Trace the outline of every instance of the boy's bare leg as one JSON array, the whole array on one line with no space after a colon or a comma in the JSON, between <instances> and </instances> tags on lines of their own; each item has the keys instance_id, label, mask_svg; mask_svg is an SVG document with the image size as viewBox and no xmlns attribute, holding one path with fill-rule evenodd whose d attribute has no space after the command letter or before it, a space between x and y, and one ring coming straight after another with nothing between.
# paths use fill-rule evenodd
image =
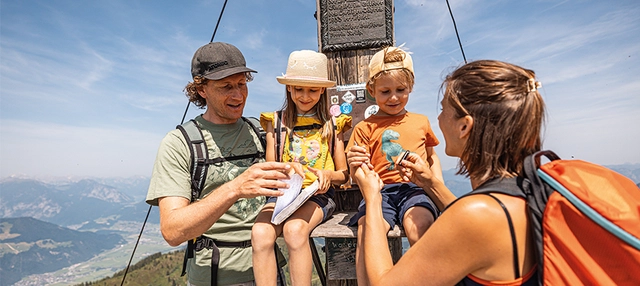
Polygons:
<instances>
[{"instance_id":1,"label":"boy's bare leg","mask_svg":"<svg viewBox=\"0 0 640 286\"><path fill-rule=\"evenodd\" d=\"M404 215L403 222L403 227L407 238L410 245L414 245L433 223L434 221L434 217L430 210L424 207L419 206L415 206L408 209Z\"/></svg>"}]
</instances>

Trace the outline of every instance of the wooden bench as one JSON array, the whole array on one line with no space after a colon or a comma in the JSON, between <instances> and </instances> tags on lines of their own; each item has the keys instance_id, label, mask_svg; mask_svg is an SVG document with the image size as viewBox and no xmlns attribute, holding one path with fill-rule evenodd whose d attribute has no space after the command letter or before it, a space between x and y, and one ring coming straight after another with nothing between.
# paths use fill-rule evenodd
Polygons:
<instances>
[{"instance_id":1,"label":"wooden bench","mask_svg":"<svg viewBox=\"0 0 640 286\"><path fill-rule=\"evenodd\" d=\"M351 227L347 225L349 221L357 212L339 212L334 214L330 219L316 227L312 232L310 236L314 238L328 237L341 238L357 238L357 227ZM396 225L393 229L388 232L388 237L391 238L405 237L404 231Z\"/></svg>"},{"instance_id":2,"label":"wooden bench","mask_svg":"<svg viewBox=\"0 0 640 286\"><path fill-rule=\"evenodd\" d=\"M357 285L355 265L355 259L357 240L357 226L351 227L347 225L349 221L356 213L357 207L362 197L357 188L351 188L346 190L340 190L336 192L336 210L330 219L316 227L310 235L310 242L313 260L317 272L320 280L323 286L330 285ZM388 232L389 246L394 262L400 259L402 252L402 238L405 237L404 231L397 225L393 229ZM314 238L323 238L325 241L324 251L326 264L323 268L320 258L320 255L317 250Z\"/></svg>"}]
</instances>

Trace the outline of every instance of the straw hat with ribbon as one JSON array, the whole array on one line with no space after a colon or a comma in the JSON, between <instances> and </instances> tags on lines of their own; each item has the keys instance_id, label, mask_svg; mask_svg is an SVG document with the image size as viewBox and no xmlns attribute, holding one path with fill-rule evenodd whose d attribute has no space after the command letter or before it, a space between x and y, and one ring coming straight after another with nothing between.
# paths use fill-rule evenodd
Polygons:
<instances>
[{"instance_id":1,"label":"straw hat with ribbon","mask_svg":"<svg viewBox=\"0 0 640 286\"><path fill-rule=\"evenodd\" d=\"M302 50L300 51L295 51L290 54L286 71L286 74L277 77L278 82L282 84L296 86L319 87L332 87L336 85L336 82L328 79L327 58L324 54L309 50Z\"/></svg>"}]
</instances>

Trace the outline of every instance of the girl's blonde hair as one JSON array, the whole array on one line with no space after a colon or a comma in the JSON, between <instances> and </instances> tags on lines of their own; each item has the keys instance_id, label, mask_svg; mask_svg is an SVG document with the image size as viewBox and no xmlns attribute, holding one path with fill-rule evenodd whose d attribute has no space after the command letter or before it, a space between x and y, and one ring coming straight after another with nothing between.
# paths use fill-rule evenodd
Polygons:
<instances>
[{"instance_id":1,"label":"girl's blonde hair","mask_svg":"<svg viewBox=\"0 0 640 286\"><path fill-rule=\"evenodd\" d=\"M374 90L376 80L383 75L389 75L395 80L399 82L408 89L412 91L415 81L414 75L412 71L406 68L399 68L397 69L383 69L375 74L371 76L367 83L367 87L370 91ZM386 48L377 53L384 53L382 59L382 64L391 63L402 63L406 62L405 58L410 57L408 53L400 48ZM370 72L378 70L379 69L372 69L370 66Z\"/></svg>"},{"instance_id":2,"label":"girl's blonde hair","mask_svg":"<svg viewBox=\"0 0 640 286\"><path fill-rule=\"evenodd\" d=\"M329 108L327 96L327 89L324 87L324 91L321 95L319 100L315 105L310 112L315 112L317 118L321 121L323 126L321 130L322 140L328 142L335 135L332 121L332 117L329 111ZM288 88L289 87L293 88L293 86L286 86L285 91L285 101L282 107L282 117L281 119L283 123L287 128L287 133L291 132L292 128L297 125L297 116L298 112L295 103L292 98L292 95Z\"/></svg>"}]
</instances>

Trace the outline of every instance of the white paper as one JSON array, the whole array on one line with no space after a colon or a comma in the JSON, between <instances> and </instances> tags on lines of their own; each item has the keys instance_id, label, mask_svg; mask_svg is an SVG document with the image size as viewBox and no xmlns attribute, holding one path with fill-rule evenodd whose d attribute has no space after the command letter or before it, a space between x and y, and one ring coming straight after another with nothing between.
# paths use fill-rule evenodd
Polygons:
<instances>
[{"instance_id":1,"label":"white paper","mask_svg":"<svg viewBox=\"0 0 640 286\"><path fill-rule=\"evenodd\" d=\"M278 225L289 217L316 192L319 186L319 182L316 180L309 186L301 190L303 181L303 178L297 174L293 174L289 180L282 180L290 185L288 189L278 189L284 192L284 194L277 198L273 213L271 220L271 223Z\"/></svg>"},{"instance_id":2,"label":"white paper","mask_svg":"<svg viewBox=\"0 0 640 286\"><path fill-rule=\"evenodd\" d=\"M289 189L278 189L284 193L282 196L278 197L274 208L273 217L274 217L279 213L297 197L301 190L303 179L300 175L294 173L289 180L281 180L289 184Z\"/></svg>"}]
</instances>

